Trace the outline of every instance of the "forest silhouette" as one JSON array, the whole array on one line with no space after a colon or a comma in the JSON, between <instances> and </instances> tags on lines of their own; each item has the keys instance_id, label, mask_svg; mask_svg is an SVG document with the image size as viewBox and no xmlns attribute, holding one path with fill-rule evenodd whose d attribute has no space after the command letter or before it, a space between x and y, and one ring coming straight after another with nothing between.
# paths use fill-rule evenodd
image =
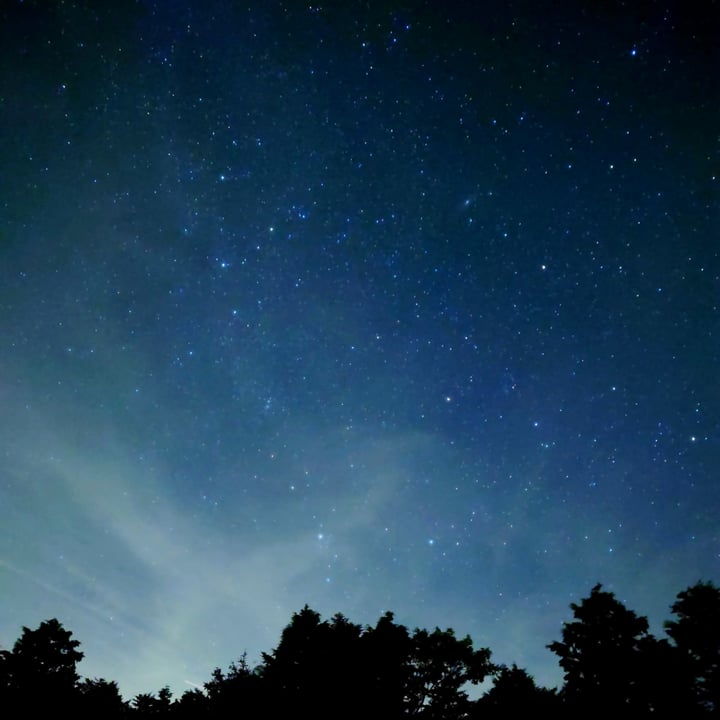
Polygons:
<instances>
[{"instance_id":1,"label":"forest silhouette","mask_svg":"<svg viewBox=\"0 0 720 720\"><path fill-rule=\"evenodd\" d=\"M561 638L547 646L558 658L565 677L560 688L540 688L529 673L520 667L493 664L489 648L474 649L470 636L458 637L452 629L407 629L388 611L372 627L355 624L339 613L327 621L307 605L294 614L282 633L278 645L252 667L244 654L225 671L217 667L203 687L186 691L175 699L167 687L124 700L115 681L79 677L76 664L83 658L79 641L55 618L43 622L34 630L25 627L11 650L0 650L0 698L5 716L35 717L35 713L58 713L77 718L273 718L306 717L321 720L355 718L449 720L514 717L530 711L556 717L600 717L613 712L622 717L712 717L720 715L720 587L701 581L679 593L670 608L673 618L663 623L667 638L656 638L649 632L647 618L639 616L598 584L580 603L572 603L573 620L562 625ZM490 688L477 699L470 699L467 688L488 679Z\"/></svg>"}]
</instances>

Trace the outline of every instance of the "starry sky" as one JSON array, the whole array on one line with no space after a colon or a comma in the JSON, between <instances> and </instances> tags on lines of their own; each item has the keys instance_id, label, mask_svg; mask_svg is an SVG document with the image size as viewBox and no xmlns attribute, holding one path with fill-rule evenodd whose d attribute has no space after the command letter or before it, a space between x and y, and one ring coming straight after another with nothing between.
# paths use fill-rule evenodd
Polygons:
<instances>
[{"instance_id":1,"label":"starry sky","mask_svg":"<svg viewBox=\"0 0 720 720\"><path fill-rule=\"evenodd\" d=\"M546 644L557 639L576 602L599 581L660 632L676 594L693 582L720 578L720 311L718 3L648 2L303 2L6 0L0 13L0 642L10 648L22 629L55 616L82 642L81 675L116 680L125 698L168 685L178 695L246 652L252 664L277 644L281 630L302 605L371 625L388 609L408 627L449 627L493 651L493 661L523 665L541 684L556 686L563 676Z\"/></svg>"}]
</instances>

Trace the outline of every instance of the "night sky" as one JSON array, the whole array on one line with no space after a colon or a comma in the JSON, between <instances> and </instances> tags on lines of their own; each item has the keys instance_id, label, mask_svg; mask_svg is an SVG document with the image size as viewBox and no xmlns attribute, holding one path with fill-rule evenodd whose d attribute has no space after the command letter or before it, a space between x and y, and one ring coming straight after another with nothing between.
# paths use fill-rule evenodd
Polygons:
<instances>
[{"instance_id":1,"label":"night sky","mask_svg":"<svg viewBox=\"0 0 720 720\"><path fill-rule=\"evenodd\" d=\"M555 686L563 679L555 655L545 648L597 581L661 631L676 593L699 580L720 579L720 207L718 2L379 2L331 3L177 0L2 1L0 19L0 645L10 648L25 626L56 616L82 643L81 675L116 680L124 697L169 686L178 695L247 652L253 664L276 645L292 614L306 603L326 617L340 611L356 623L373 624L388 609L408 627L449 627L493 651L492 660L526 667L540 684Z\"/></svg>"}]
</instances>

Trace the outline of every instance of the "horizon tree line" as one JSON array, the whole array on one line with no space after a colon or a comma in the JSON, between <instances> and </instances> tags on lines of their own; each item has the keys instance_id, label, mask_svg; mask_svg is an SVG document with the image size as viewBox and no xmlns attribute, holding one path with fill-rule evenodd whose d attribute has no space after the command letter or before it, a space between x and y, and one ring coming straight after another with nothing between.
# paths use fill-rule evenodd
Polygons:
<instances>
[{"instance_id":1,"label":"horizon tree line","mask_svg":"<svg viewBox=\"0 0 720 720\"><path fill-rule=\"evenodd\" d=\"M0 650L0 705L5 713L21 715L60 710L81 718L260 718L311 717L319 719L364 718L439 720L479 720L535 710L563 718L614 713L636 717L664 714L687 718L720 716L720 589L711 582L700 581L679 593L670 609L674 618L663 623L667 638L657 638L649 632L647 618L637 615L598 583L580 603L570 603L574 620L564 623L560 639L548 644L565 674L560 688L540 688L526 669L493 663L490 648L474 649L470 636L457 637L453 629L410 629L395 622L393 612L385 612L373 626L358 626L339 612L327 621L307 605L293 614L277 645L252 667L244 654L225 671L216 668L208 681L174 699L169 687L124 700L115 681L79 677L76 664L83 658L79 641L55 618L43 622L35 630L25 627L11 650ZM491 687L477 699L470 699L466 688L491 678Z\"/></svg>"}]
</instances>

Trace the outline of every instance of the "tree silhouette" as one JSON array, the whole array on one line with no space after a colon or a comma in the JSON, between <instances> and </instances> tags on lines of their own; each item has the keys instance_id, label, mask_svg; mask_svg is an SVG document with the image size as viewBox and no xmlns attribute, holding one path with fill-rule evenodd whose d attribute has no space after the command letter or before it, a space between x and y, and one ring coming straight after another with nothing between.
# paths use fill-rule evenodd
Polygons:
<instances>
[{"instance_id":1,"label":"tree silhouette","mask_svg":"<svg viewBox=\"0 0 720 720\"><path fill-rule=\"evenodd\" d=\"M239 660L231 664L226 675L217 667L213 672L211 680L205 683L204 687L207 700L207 705L211 710L212 718L228 718L237 715L238 708L242 708L244 717L251 718L259 716L266 703L264 691L264 684L257 668L251 668L247 660L247 655L243 654ZM196 705L200 706L200 699L195 697Z\"/></svg>"},{"instance_id":2,"label":"tree silhouette","mask_svg":"<svg viewBox=\"0 0 720 720\"><path fill-rule=\"evenodd\" d=\"M168 716L172 706L171 702L172 694L168 687L163 687L156 696L151 693L143 693L136 695L132 702L132 707L136 713L144 717L157 717Z\"/></svg>"},{"instance_id":3,"label":"tree silhouette","mask_svg":"<svg viewBox=\"0 0 720 720\"><path fill-rule=\"evenodd\" d=\"M259 671L271 699L272 716L281 716L289 712L312 715L317 718L334 718L352 713L355 717L379 715L388 718L413 717L450 720L465 716L470 706L467 694L462 688L467 683L481 682L494 668L489 661L490 651L486 649L475 651L469 636L458 640L451 629L443 631L437 628L432 632L416 629L411 635L405 627L394 623L392 614L386 613L373 628L362 628L338 613L330 622L322 621L318 613L305 606L284 630L278 647L270 654L265 654L263 664Z\"/></svg>"},{"instance_id":4,"label":"tree silhouette","mask_svg":"<svg viewBox=\"0 0 720 720\"><path fill-rule=\"evenodd\" d=\"M173 717L183 720L200 720L211 717L215 719L229 717L229 714L224 714L215 707L207 695L201 690L196 688L184 692L182 696L173 705ZM244 717L253 717L249 715L244 714ZM211 715L211 705L213 710ZM237 711L233 714L237 715Z\"/></svg>"},{"instance_id":5,"label":"tree silhouette","mask_svg":"<svg viewBox=\"0 0 720 720\"><path fill-rule=\"evenodd\" d=\"M680 678L686 680L696 708L720 714L720 589L710 582L699 582L679 593L671 609L672 613L677 616L676 620L666 621L665 628L680 655L682 674Z\"/></svg>"},{"instance_id":6,"label":"tree silhouette","mask_svg":"<svg viewBox=\"0 0 720 720\"><path fill-rule=\"evenodd\" d=\"M361 680L357 673L362 671L356 662L360 655L359 639L362 631L361 627L350 622L343 615L336 615L331 622L322 621L318 613L306 606L299 612L294 614L290 623L282 632L280 643L272 653L263 653L263 664L259 671L265 684L273 714L282 715L292 711L306 713L318 718L335 717L344 710L348 697L355 695L358 684Z\"/></svg>"},{"instance_id":7,"label":"tree silhouette","mask_svg":"<svg viewBox=\"0 0 720 720\"><path fill-rule=\"evenodd\" d=\"M12 652L2 651L2 660L4 693L9 701L31 711L37 711L46 706L62 703L70 706L77 697L76 686L79 679L76 666L84 655L78 649L80 642L72 639L72 632L65 630L57 618L42 622L35 631L23 626L22 636L14 644Z\"/></svg>"},{"instance_id":8,"label":"tree silhouette","mask_svg":"<svg viewBox=\"0 0 720 720\"><path fill-rule=\"evenodd\" d=\"M534 678L525 670L514 665L510 667L502 666L493 679L493 684L486 694L477 700L472 716L474 718L496 718L512 716L520 716L530 712L538 712L542 714L557 714L560 707L559 699L554 690L538 687L535 683Z\"/></svg>"},{"instance_id":9,"label":"tree silhouette","mask_svg":"<svg viewBox=\"0 0 720 720\"><path fill-rule=\"evenodd\" d=\"M637 711L643 713L648 711L648 700L641 691L647 686L643 681L643 663L652 646L644 642L649 638L647 619L636 615L615 598L613 593L603 591L600 583L593 588L589 597L582 600L580 604L571 603L575 621L564 625L562 632L563 640L547 646L560 657L559 663L565 672L565 683L561 694L571 709L596 713Z\"/></svg>"},{"instance_id":10,"label":"tree silhouette","mask_svg":"<svg viewBox=\"0 0 720 720\"><path fill-rule=\"evenodd\" d=\"M393 613L387 611L378 621L374 627L368 627L362 635L361 660L368 672L363 675L364 694L367 699L364 708L368 716L384 716L388 718L404 717L412 671L408 660L413 653L413 641L406 627L395 623Z\"/></svg>"},{"instance_id":11,"label":"tree silhouette","mask_svg":"<svg viewBox=\"0 0 720 720\"><path fill-rule=\"evenodd\" d=\"M435 720L447 720L464 717L469 711L470 706L467 693L461 688L467 683L476 684L482 681L496 669L490 662L490 649L473 650L472 641L469 635L462 639L456 638L453 629L442 631L437 627L432 633L417 628L412 635L412 649L410 659L411 673L409 691L407 695L407 709L410 715Z\"/></svg>"},{"instance_id":12,"label":"tree silhouette","mask_svg":"<svg viewBox=\"0 0 720 720\"><path fill-rule=\"evenodd\" d=\"M128 709L120 694L117 684L113 681L108 682L104 679L85 679L77 685L79 714L83 717L92 718L102 718L110 720L115 720L124 716Z\"/></svg>"}]
</instances>

